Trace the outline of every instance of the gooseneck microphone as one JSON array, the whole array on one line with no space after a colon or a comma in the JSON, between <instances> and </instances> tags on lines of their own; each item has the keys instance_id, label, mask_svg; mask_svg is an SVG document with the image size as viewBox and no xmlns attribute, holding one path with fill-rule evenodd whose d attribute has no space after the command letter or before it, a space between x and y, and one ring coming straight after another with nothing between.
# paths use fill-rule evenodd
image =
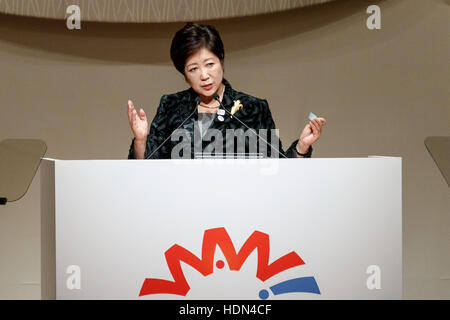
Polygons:
<instances>
[{"instance_id":1,"label":"gooseneck microphone","mask_svg":"<svg viewBox=\"0 0 450 320\"><path fill-rule=\"evenodd\" d=\"M253 133L257 135L259 139L260 139L269 145L270 145L270 147L276 150L279 154L285 158L288 158L270 143L264 139L259 135L256 132L253 128L250 128L238 118L226 109L223 105L218 94L216 93L214 93L213 98L217 101L218 101L220 105L226 112L232 116L248 129L253 131Z\"/></svg>"}]
</instances>

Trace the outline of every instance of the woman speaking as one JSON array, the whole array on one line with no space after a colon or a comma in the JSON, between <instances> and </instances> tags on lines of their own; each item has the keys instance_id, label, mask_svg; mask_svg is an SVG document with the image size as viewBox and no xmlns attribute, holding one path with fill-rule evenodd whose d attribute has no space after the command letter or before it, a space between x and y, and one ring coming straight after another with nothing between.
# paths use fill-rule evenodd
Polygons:
<instances>
[{"instance_id":1,"label":"woman speaking","mask_svg":"<svg viewBox=\"0 0 450 320\"><path fill-rule=\"evenodd\" d=\"M184 77L190 88L180 92L162 96L157 112L149 128L147 117L143 109L136 111L132 101L128 101L128 118L134 137L129 150L128 159L159 159L194 158L208 150L214 156L222 158L224 154L235 156L240 154L289 158L304 158L311 157L313 143L318 140L326 120L322 118L314 118L304 128L298 140L294 141L288 149L284 152L278 136L270 133L276 130L267 101L235 90L224 77L224 47L218 31L211 26L188 23L177 32L172 41L170 52L174 66Z\"/></svg>"}]
</instances>

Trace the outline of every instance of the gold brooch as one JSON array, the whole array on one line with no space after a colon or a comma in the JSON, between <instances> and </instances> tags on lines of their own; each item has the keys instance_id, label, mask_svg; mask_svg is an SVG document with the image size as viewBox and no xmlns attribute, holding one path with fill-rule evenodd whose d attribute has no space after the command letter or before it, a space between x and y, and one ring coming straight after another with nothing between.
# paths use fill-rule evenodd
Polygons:
<instances>
[{"instance_id":1,"label":"gold brooch","mask_svg":"<svg viewBox=\"0 0 450 320\"><path fill-rule=\"evenodd\" d=\"M243 107L243 106L240 102L240 100L234 100L234 104L232 108L231 109L231 115L232 115L238 111L239 109Z\"/></svg>"}]
</instances>

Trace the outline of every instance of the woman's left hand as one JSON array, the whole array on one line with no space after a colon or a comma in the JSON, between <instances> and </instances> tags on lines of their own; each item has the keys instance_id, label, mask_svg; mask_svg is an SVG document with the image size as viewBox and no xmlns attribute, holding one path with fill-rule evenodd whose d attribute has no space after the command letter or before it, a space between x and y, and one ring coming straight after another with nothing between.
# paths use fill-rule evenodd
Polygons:
<instances>
[{"instance_id":1,"label":"woman's left hand","mask_svg":"<svg viewBox=\"0 0 450 320\"><path fill-rule=\"evenodd\" d=\"M318 140L321 134L322 128L326 123L326 120L323 118L315 118L312 120L305 126L301 135L298 142L298 150L302 153L306 153L309 148L312 144Z\"/></svg>"}]
</instances>

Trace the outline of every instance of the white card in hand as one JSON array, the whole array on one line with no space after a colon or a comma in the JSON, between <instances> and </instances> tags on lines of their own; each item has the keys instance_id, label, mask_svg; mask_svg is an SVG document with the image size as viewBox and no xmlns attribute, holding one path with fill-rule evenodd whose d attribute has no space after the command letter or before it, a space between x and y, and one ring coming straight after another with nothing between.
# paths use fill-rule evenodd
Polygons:
<instances>
[{"instance_id":1,"label":"white card in hand","mask_svg":"<svg viewBox=\"0 0 450 320\"><path fill-rule=\"evenodd\" d=\"M310 112L309 115L309 119L312 120L315 118L317 118L317 117L314 113Z\"/></svg>"}]
</instances>

